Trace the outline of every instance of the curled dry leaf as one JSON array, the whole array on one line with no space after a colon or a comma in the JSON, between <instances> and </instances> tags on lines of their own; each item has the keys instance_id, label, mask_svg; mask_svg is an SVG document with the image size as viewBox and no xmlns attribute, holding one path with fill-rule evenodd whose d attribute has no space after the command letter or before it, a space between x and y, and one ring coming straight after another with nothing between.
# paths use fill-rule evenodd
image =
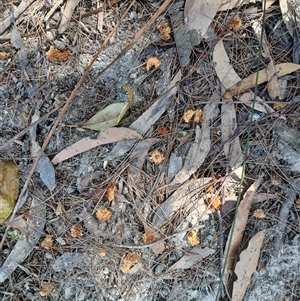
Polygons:
<instances>
[{"instance_id":1,"label":"curled dry leaf","mask_svg":"<svg viewBox=\"0 0 300 301\"><path fill-rule=\"evenodd\" d=\"M53 244L53 237L49 235L47 235L42 242L41 245L42 248L47 250L51 249L51 248Z\"/></svg>"},{"instance_id":2,"label":"curled dry leaf","mask_svg":"<svg viewBox=\"0 0 300 301\"><path fill-rule=\"evenodd\" d=\"M236 16L232 18L228 24L227 27L232 30L236 31L240 29L242 25L242 19Z\"/></svg>"},{"instance_id":3,"label":"curled dry leaf","mask_svg":"<svg viewBox=\"0 0 300 301\"><path fill-rule=\"evenodd\" d=\"M19 183L18 166L14 162L6 160L6 161L0 163L0 225L7 219L14 209L19 192Z\"/></svg>"},{"instance_id":4,"label":"curled dry leaf","mask_svg":"<svg viewBox=\"0 0 300 301\"><path fill-rule=\"evenodd\" d=\"M195 230L191 230L187 235L187 240L191 246L196 246L200 244L200 241L198 235L198 231L194 229Z\"/></svg>"},{"instance_id":5,"label":"curled dry leaf","mask_svg":"<svg viewBox=\"0 0 300 301\"><path fill-rule=\"evenodd\" d=\"M54 287L54 283L52 282L43 282L42 284L42 288L40 292L40 296L42 297L46 297L48 295L53 291Z\"/></svg>"},{"instance_id":6,"label":"curled dry leaf","mask_svg":"<svg viewBox=\"0 0 300 301\"><path fill-rule=\"evenodd\" d=\"M96 214L96 216L98 220L103 222L109 220L112 216L111 210L110 212L108 209L99 209Z\"/></svg>"},{"instance_id":7,"label":"curled dry leaf","mask_svg":"<svg viewBox=\"0 0 300 301\"><path fill-rule=\"evenodd\" d=\"M267 81L268 79L268 75L266 67L265 69L261 70L257 73L256 72L252 74L246 78L240 81L227 90L223 96L226 99L232 98L234 96L242 93L256 86L256 77L257 79L257 83L258 85L263 83ZM275 70L277 74L278 78L296 71L300 69L300 65L291 63L284 63L276 65L275 66Z\"/></svg>"},{"instance_id":8,"label":"curled dry leaf","mask_svg":"<svg viewBox=\"0 0 300 301\"><path fill-rule=\"evenodd\" d=\"M130 107L134 104L135 99L133 90L129 86L125 85L124 87L128 94L129 98L129 102L119 103L114 103L109 105L95 114L92 118L90 118L87 122L80 125L68 125L68 127L86 128L98 131L103 131L114 126L118 125L121 120Z\"/></svg>"},{"instance_id":9,"label":"curled dry leaf","mask_svg":"<svg viewBox=\"0 0 300 301\"><path fill-rule=\"evenodd\" d=\"M159 37L164 41L168 41L170 38L171 28L167 25L159 25L158 24L157 29L159 32Z\"/></svg>"},{"instance_id":10,"label":"curled dry leaf","mask_svg":"<svg viewBox=\"0 0 300 301\"><path fill-rule=\"evenodd\" d=\"M155 150L151 152L150 155L151 160L156 164L160 164L164 161L164 157L163 153L158 150Z\"/></svg>"},{"instance_id":11,"label":"curled dry leaf","mask_svg":"<svg viewBox=\"0 0 300 301\"><path fill-rule=\"evenodd\" d=\"M154 67L155 69L159 67L161 65L161 61L156 57L151 57L147 60L146 65L146 70L148 71L152 68Z\"/></svg>"},{"instance_id":12,"label":"curled dry leaf","mask_svg":"<svg viewBox=\"0 0 300 301\"><path fill-rule=\"evenodd\" d=\"M69 50L68 49L64 50L60 50L54 47L55 46L50 46L50 47L49 51L46 52L46 56L49 61L54 62L64 62L68 61L72 54L73 53Z\"/></svg>"},{"instance_id":13,"label":"curled dry leaf","mask_svg":"<svg viewBox=\"0 0 300 301\"><path fill-rule=\"evenodd\" d=\"M81 237L83 234L83 229L82 224L76 224L72 226L70 230L71 232L71 237L75 238L77 237Z\"/></svg>"},{"instance_id":14,"label":"curled dry leaf","mask_svg":"<svg viewBox=\"0 0 300 301\"><path fill-rule=\"evenodd\" d=\"M134 265L140 262L141 258L141 255L137 253L133 252L125 254L124 255L121 260L120 265L120 270L125 274L127 274Z\"/></svg>"},{"instance_id":15,"label":"curled dry leaf","mask_svg":"<svg viewBox=\"0 0 300 301\"><path fill-rule=\"evenodd\" d=\"M110 183L107 187L106 192L106 196L108 200L108 201L112 202L115 198L115 194L116 188L114 184Z\"/></svg>"}]
</instances>

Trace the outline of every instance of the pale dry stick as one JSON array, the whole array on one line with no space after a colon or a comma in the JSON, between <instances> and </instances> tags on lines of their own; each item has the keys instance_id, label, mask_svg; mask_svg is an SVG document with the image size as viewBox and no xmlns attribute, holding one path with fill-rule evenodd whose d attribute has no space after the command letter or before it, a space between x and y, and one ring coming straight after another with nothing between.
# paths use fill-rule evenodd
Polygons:
<instances>
[{"instance_id":1,"label":"pale dry stick","mask_svg":"<svg viewBox=\"0 0 300 301\"><path fill-rule=\"evenodd\" d=\"M53 6L51 9L44 18L44 21L48 21L48 20L54 12L58 7L59 6L63 3L64 0L57 0L57 1Z\"/></svg>"},{"instance_id":2,"label":"pale dry stick","mask_svg":"<svg viewBox=\"0 0 300 301\"><path fill-rule=\"evenodd\" d=\"M69 105L75 96L78 90L84 81L93 64L96 60L106 45L121 23L124 18L127 14L135 2L135 0L133 0L129 6L116 25L107 37L104 42L99 49L86 69L73 90L67 100L48 135L45 140L37 157L28 175L18 199L16 206L17 206L26 191L33 174L43 153L59 123L67 109ZM8 226L2 238L0 245L0 250L2 250L3 245L7 235L10 226ZM13 220L15 216L15 213L11 215L9 222Z\"/></svg>"}]
</instances>

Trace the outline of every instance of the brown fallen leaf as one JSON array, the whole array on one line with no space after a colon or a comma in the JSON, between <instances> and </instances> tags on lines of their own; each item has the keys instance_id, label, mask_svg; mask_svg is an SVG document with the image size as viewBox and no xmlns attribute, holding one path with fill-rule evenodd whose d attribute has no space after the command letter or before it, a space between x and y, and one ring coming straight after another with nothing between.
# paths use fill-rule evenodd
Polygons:
<instances>
[{"instance_id":1,"label":"brown fallen leaf","mask_svg":"<svg viewBox=\"0 0 300 301\"><path fill-rule=\"evenodd\" d=\"M96 139L86 138L82 139L71 146L65 149L59 153L53 158L51 162L55 165L61 162L74 156L96 147L102 145L111 143L119 141L126 139L140 139L143 137L135 131L124 127L118 128L110 128L100 133Z\"/></svg>"},{"instance_id":2,"label":"brown fallen leaf","mask_svg":"<svg viewBox=\"0 0 300 301\"><path fill-rule=\"evenodd\" d=\"M170 133L168 129L164 127L161 127L157 129L157 134L164 137L164 138L168 139L170 134Z\"/></svg>"},{"instance_id":3,"label":"brown fallen leaf","mask_svg":"<svg viewBox=\"0 0 300 301\"><path fill-rule=\"evenodd\" d=\"M232 226L226 243L223 261L224 274L223 281L225 286L227 286L228 280L229 275L233 265L234 259L236 255L236 252L240 244L243 237L244 230L245 230L248 219L249 213L253 199L260 184L260 180L257 180L249 187L244 196L238 207L237 211L236 220ZM227 261L225 262L226 257Z\"/></svg>"},{"instance_id":4,"label":"brown fallen leaf","mask_svg":"<svg viewBox=\"0 0 300 301\"><path fill-rule=\"evenodd\" d=\"M196 214L199 219L201 218L201 214L207 213L207 207L205 203L204 198L199 198L199 195L206 187L212 180L209 176L209 178L203 178L192 180L186 183L181 186L163 203L160 206L156 211L153 219L153 223L157 228L161 228L164 223L168 222L172 218L173 214L180 210L184 210L190 214Z\"/></svg>"},{"instance_id":5,"label":"brown fallen leaf","mask_svg":"<svg viewBox=\"0 0 300 301\"><path fill-rule=\"evenodd\" d=\"M209 101L205 106L203 111L203 115L202 128L196 125L196 133L195 140L192 144L186 157L183 168L176 174L173 180L169 185L175 185L183 183L189 179L191 175L195 173L198 170L205 160L208 154L211 147L211 130L213 122L219 113L219 104L220 96L215 92L211 97Z\"/></svg>"},{"instance_id":6,"label":"brown fallen leaf","mask_svg":"<svg viewBox=\"0 0 300 301\"><path fill-rule=\"evenodd\" d=\"M266 229L259 232L250 239L247 249L241 252L240 259L237 263L234 270L237 277L237 280L233 283L232 301L242 301L247 288L251 281L251 275L255 272L259 258L262 245L265 235L268 230Z\"/></svg>"},{"instance_id":7,"label":"brown fallen leaf","mask_svg":"<svg viewBox=\"0 0 300 301\"><path fill-rule=\"evenodd\" d=\"M125 274L129 273L130 269L136 264L140 262L141 258L141 255L137 253L133 252L129 252L131 253L124 254L124 255L121 260L120 265L120 270Z\"/></svg>"},{"instance_id":8,"label":"brown fallen leaf","mask_svg":"<svg viewBox=\"0 0 300 301\"><path fill-rule=\"evenodd\" d=\"M50 250L53 244L53 237L51 235L47 235L44 239L41 244L41 246L43 249Z\"/></svg>"},{"instance_id":9,"label":"brown fallen leaf","mask_svg":"<svg viewBox=\"0 0 300 301\"><path fill-rule=\"evenodd\" d=\"M201 38L205 38L207 31L215 16L222 2L221 0L187 0L185 2L184 13L184 17L187 18L187 24L190 30L194 29L199 32Z\"/></svg>"},{"instance_id":10,"label":"brown fallen leaf","mask_svg":"<svg viewBox=\"0 0 300 301\"><path fill-rule=\"evenodd\" d=\"M12 161L6 160L0 163L0 225L7 219L14 209L19 193L19 177L18 166Z\"/></svg>"},{"instance_id":11,"label":"brown fallen leaf","mask_svg":"<svg viewBox=\"0 0 300 301\"><path fill-rule=\"evenodd\" d=\"M152 104L150 108L145 111L140 117L128 127L133 130L142 135L144 135L151 127L156 122L169 106L174 98L177 92L177 88L176 84L181 78L181 71L179 71L174 77L166 89L166 90L171 89L157 99L154 104ZM107 159L111 160L126 153L131 149L135 142L136 141L123 142L117 143L111 152Z\"/></svg>"},{"instance_id":12,"label":"brown fallen leaf","mask_svg":"<svg viewBox=\"0 0 300 301\"><path fill-rule=\"evenodd\" d=\"M32 199L31 206L29 212L29 216L27 220L28 226L29 231L30 231L29 235L22 234L12 250L7 257L4 263L0 268L0 283L3 283L6 279L10 277L11 273L25 260L37 243L43 231L46 221L46 203L37 199L32 194Z\"/></svg>"},{"instance_id":13,"label":"brown fallen leaf","mask_svg":"<svg viewBox=\"0 0 300 301\"><path fill-rule=\"evenodd\" d=\"M103 131L109 128L111 128L119 124L119 123L127 111L131 108L134 103L135 99L133 90L129 86L125 85L124 88L128 94L129 100L128 102L114 103L109 105L103 109L99 111L86 122L82 124L67 125L69 127L82 128L86 128L98 131Z\"/></svg>"},{"instance_id":14,"label":"brown fallen leaf","mask_svg":"<svg viewBox=\"0 0 300 301\"><path fill-rule=\"evenodd\" d=\"M177 262L168 269L168 271L170 271L178 269L188 269L192 268L197 264L203 259L210 255L215 254L216 250L208 248L209 247L203 248L199 246L197 246L188 251L189 252L185 255Z\"/></svg>"},{"instance_id":15,"label":"brown fallen leaf","mask_svg":"<svg viewBox=\"0 0 300 301\"><path fill-rule=\"evenodd\" d=\"M258 85L263 83L267 81L268 79L267 69L263 69L258 72L258 75L256 72L252 74L246 78L242 80L227 90L223 96L226 99L232 98L236 95L241 94L254 87L255 87L256 83L256 77L258 77L257 83ZM276 71L278 77L282 77L283 76L294 72L300 69L300 65L291 63L283 63L281 64L275 65L275 73ZM273 76L275 75L274 73Z\"/></svg>"}]
</instances>

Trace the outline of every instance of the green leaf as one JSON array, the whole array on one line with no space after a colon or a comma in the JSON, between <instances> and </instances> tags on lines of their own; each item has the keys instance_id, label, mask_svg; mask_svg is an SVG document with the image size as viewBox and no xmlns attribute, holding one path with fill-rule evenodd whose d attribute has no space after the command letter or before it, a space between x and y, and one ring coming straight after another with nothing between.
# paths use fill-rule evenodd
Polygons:
<instances>
[{"instance_id":1,"label":"green leaf","mask_svg":"<svg viewBox=\"0 0 300 301\"><path fill-rule=\"evenodd\" d=\"M85 123L80 125L69 125L69 127L87 128L98 131L102 131L109 128L113 127L119 124L120 121L128 110L134 103L134 94L132 90L129 86L124 86L127 92L129 97L129 101L124 103L116 103L109 105L97 113Z\"/></svg>"},{"instance_id":2,"label":"green leaf","mask_svg":"<svg viewBox=\"0 0 300 301\"><path fill-rule=\"evenodd\" d=\"M19 186L18 167L14 162L10 161L0 162L0 225L7 219L14 209L19 192Z\"/></svg>"}]
</instances>

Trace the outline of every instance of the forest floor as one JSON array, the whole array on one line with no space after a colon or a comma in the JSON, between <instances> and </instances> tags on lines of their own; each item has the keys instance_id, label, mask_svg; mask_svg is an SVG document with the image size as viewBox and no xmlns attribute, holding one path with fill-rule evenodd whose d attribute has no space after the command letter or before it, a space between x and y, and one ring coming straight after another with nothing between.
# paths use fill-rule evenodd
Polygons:
<instances>
[{"instance_id":1,"label":"forest floor","mask_svg":"<svg viewBox=\"0 0 300 301\"><path fill-rule=\"evenodd\" d=\"M2 0L0 7L0 202L0 300L92 300L147 301L166 300L191 301L236 300L253 301L262 300L293 301L300 300L300 83L299 59L300 47L300 1L256 1L247 5L240 1L226 1L221 5L215 0L160 1L76 0L59 1L47 0L14 1Z\"/></svg>"}]
</instances>

